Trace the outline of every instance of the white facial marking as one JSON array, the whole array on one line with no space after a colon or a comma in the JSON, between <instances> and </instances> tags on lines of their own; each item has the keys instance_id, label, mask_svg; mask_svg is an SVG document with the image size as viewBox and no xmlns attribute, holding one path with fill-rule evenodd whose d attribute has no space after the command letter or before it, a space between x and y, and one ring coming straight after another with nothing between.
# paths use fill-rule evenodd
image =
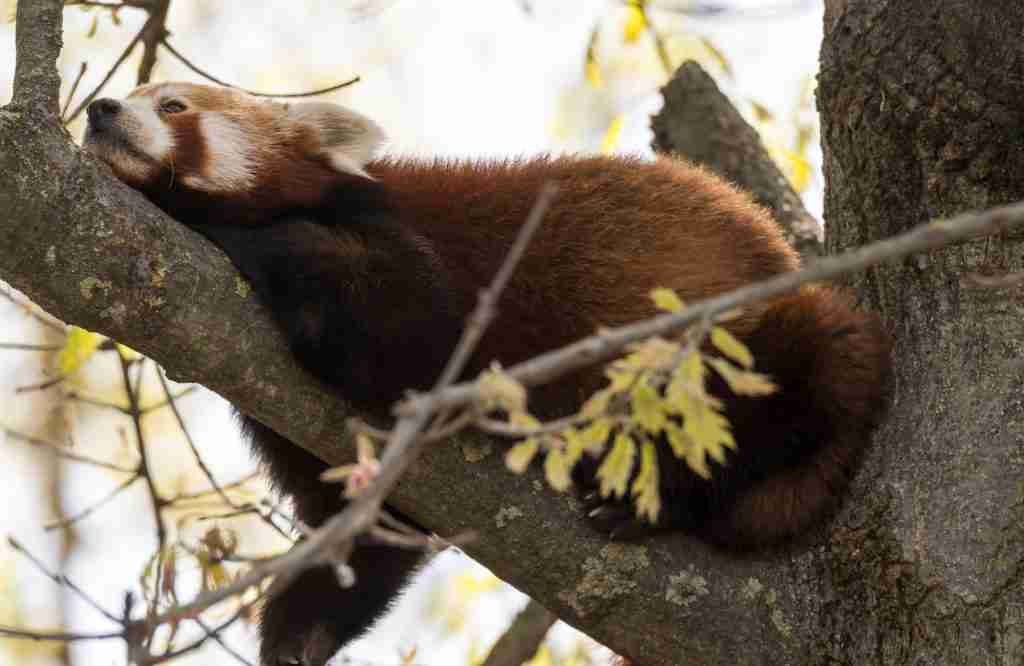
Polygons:
<instances>
[{"instance_id":1,"label":"white facial marking","mask_svg":"<svg viewBox=\"0 0 1024 666\"><path fill-rule=\"evenodd\" d=\"M247 137L245 131L228 117L217 112L201 112L199 119L199 133L205 144L205 162L198 173L185 175L182 180L187 185L210 193L225 193L245 191L253 186L255 181L253 160L251 154L253 147L252 137Z\"/></svg>"},{"instance_id":2,"label":"white facial marking","mask_svg":"<svg viewBox=\"0 0 1024 666\"><path fill-rule=\"evenodd\" d=\"M123 104L134 127L130 127L134 145L156 161L163 164L171 154L174 148L174 137L155 109L153 99L144 97L125 100Z\"/></svg>"}]
</instances>

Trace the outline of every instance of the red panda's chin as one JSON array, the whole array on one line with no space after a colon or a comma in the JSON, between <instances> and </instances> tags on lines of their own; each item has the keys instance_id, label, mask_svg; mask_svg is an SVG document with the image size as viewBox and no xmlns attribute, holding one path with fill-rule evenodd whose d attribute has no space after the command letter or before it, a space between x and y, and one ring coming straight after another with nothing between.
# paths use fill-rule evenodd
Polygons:
<instances>
[{"instance_id":1,"label":"red panda's chin","mask_svg":"<svg viewBox=\"0 0 1024 666\"><path fill-rule=\"evenodd\" d=\"M158 179L163 166L150 156L137 148L124 138L116 133L107 131L88 131L83 144L83 149L106 163L120 180L137 189L143 188Z\"/></svg>"}]
</instances>

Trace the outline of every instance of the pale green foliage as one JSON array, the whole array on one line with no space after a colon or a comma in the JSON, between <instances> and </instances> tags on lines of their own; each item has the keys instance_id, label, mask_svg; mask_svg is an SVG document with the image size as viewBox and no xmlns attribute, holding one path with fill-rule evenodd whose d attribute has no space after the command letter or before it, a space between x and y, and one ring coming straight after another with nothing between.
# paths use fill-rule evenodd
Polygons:
<instances>
[{"instance_id":1,"label":"pale green foliage","mask_svg":"<svg viewBox=\"0 0 1024 666\"><path fill-rule=\"evenodd\" d=\"M735 394L763 397L777 389L767 376L752 370L755 360L747 347L723 326L711 324L691 330L676 340L654 337L632 346L627 355L611 363L604 372L610 383L590 397L580 409L575 423L556 432L543 431L540 423L521 410L525 410L525 390L506 375L492 369L482 380L488 388L488 404L501 406L528 435L505 455L507 467L520 474L540 452L545 452L544 468L549 484L560 492L570 487L572 467L585 455L604 456L596 474L602 497L624 498L628 494L634 501L639 516L656 523L661 507L656 442L666 441L672 453L703 479L710 479L714 471L708 460L723 466L727 464L726 450L737 447L721 402L707 391L708 367L713 368ZM684 302L670 289L656 289L650 294L657 308L674 313L684 309Z\"/></svg>"}]
</instances>

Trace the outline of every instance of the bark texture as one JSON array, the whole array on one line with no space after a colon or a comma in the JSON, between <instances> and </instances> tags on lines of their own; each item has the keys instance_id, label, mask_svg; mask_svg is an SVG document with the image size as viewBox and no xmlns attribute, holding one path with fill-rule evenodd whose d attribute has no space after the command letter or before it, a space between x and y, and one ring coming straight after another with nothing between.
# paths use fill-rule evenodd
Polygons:
<instances>
[{"instance_id":1,"label":"bark texture","mask_svg":"<svg viewBox=\"0 0 1024 666\"><path fill-rule=\"evenodd\" d=\"M838 523L782 552L735 557L675 535L635 545L611 544L584 526L576 500L550 491L535 472L519 478L504 470L501 444L469 436L431 448L391 496L398 509L445 535L473 528L481 537L465 550L564 619L641 664L751 664L900 663L912 661L917 653L937 655L931 663L1019 663L1023 604L1020 591L1022 429L1020 300L998 293L969 291L958 282L966 270L1020 268L1019 238L957 247L859 280L870 301L883 310L900 339L900 383L894 419ZM170 220L72 145L56 122L53 64L59 49L60 0L19 2L19 76L13 105L0 109L0 276L65 320L105 333L155 358L177 379L201 382L312 452L331 462L345 461L344 405L294 366L281 337L225 257L207 241ZM834 246L855 244L938 214L1020 198L1024 169L1020 140L1022 10L1010 4L981 9L966 1L848 2L829 7L832 24L822 84ZM666 113L673 114L686 99L669 99ZM934 72L932 79L912 80L909 72Z\"/></svg>"},{"instance_id":2,"label":"bark texture","mask_svg":"<svg viewBox=\"0 0 1024 666\"><path fill-rule=\"evenodd\" d=\"M752 194L757 202L771 211L786 233L787 239L801 255L805 262L823 254L819 223L805 209L799 195L793 189L765 149L756 130L748 124L707 73L696 62L690 61L681 66L662 90L665 102L662 110L652 118L653 147L656 152L675 154L706 167Z\"/></svg>"},{"instance_id":3,"label":"bark texture","mask_svg":"<svg viewBox=\"0 0 1024 666\"><path fill-rule=\"evenodd\" d=\"M55 63L60 47L61 0L19 2L18 40L29 52L19 52L19 75L12 104L0 108L0 224L0 277L56 316L121 341L158 361L176 380L200 382L320 457L339 464L353 455L344 440L345 405L295 366L280 334L225 256L206 240L168 218L136 192L114 179L109 169L74 146L57 121ZM581 505L572 497L551 492L537 472L517 477L503 467L504 443L468 436L431 448L389 498L403 512L445 536L475 529L480 538L464 550L571 624L640 664L739 664L792 663L806 639L799 618L814 617L804 594L791 581L817 579L806 556L766 553L745 559L730 556L678 535L634 545L611 544L584 524Z\"/></svg>"},{"instance_id":4,"label":"bark texture","mask_svg":"<svg viewBox=\"0 0 1024 666\"><path fill-rule=\"evenodd\" d=\"M1024 270L1024 237L1019 233L964 244L875 269L853 280L867 301L882 312L897 339L895 405L824 556L820 645L824 664L1024 664L1024 296L1019 281L1006 289L978 289L974 275L995 278ZM932 217L1024 199L1024 45L1024 3L965 0L836 0L828 2L818 97L823 124L829 249L856 245L906 230Z\"/></svg>"}]
</instances>

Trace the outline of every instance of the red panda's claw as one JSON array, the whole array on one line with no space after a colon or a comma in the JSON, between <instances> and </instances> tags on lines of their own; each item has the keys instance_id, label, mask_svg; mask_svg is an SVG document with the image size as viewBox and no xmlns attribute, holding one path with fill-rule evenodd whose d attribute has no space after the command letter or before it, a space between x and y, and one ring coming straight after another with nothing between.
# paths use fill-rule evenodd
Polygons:
<instances>
[{"instance_id":1,"label":"red panda's claw","mask_svg":"<svg viewBox=\"0 0 1024 666\"><path fill-rule=\"evenodd\" d=\"M588 522L598 531L607 534L612 541L634 541L649 536L652 532L651 526L641 521L634 513L634 509L630 503L601 499L598 493L593 493L599 500L594 508L588 508L586 514ZM585 505L589 498L584 498Z\"/></svg>"}]
</instances>

